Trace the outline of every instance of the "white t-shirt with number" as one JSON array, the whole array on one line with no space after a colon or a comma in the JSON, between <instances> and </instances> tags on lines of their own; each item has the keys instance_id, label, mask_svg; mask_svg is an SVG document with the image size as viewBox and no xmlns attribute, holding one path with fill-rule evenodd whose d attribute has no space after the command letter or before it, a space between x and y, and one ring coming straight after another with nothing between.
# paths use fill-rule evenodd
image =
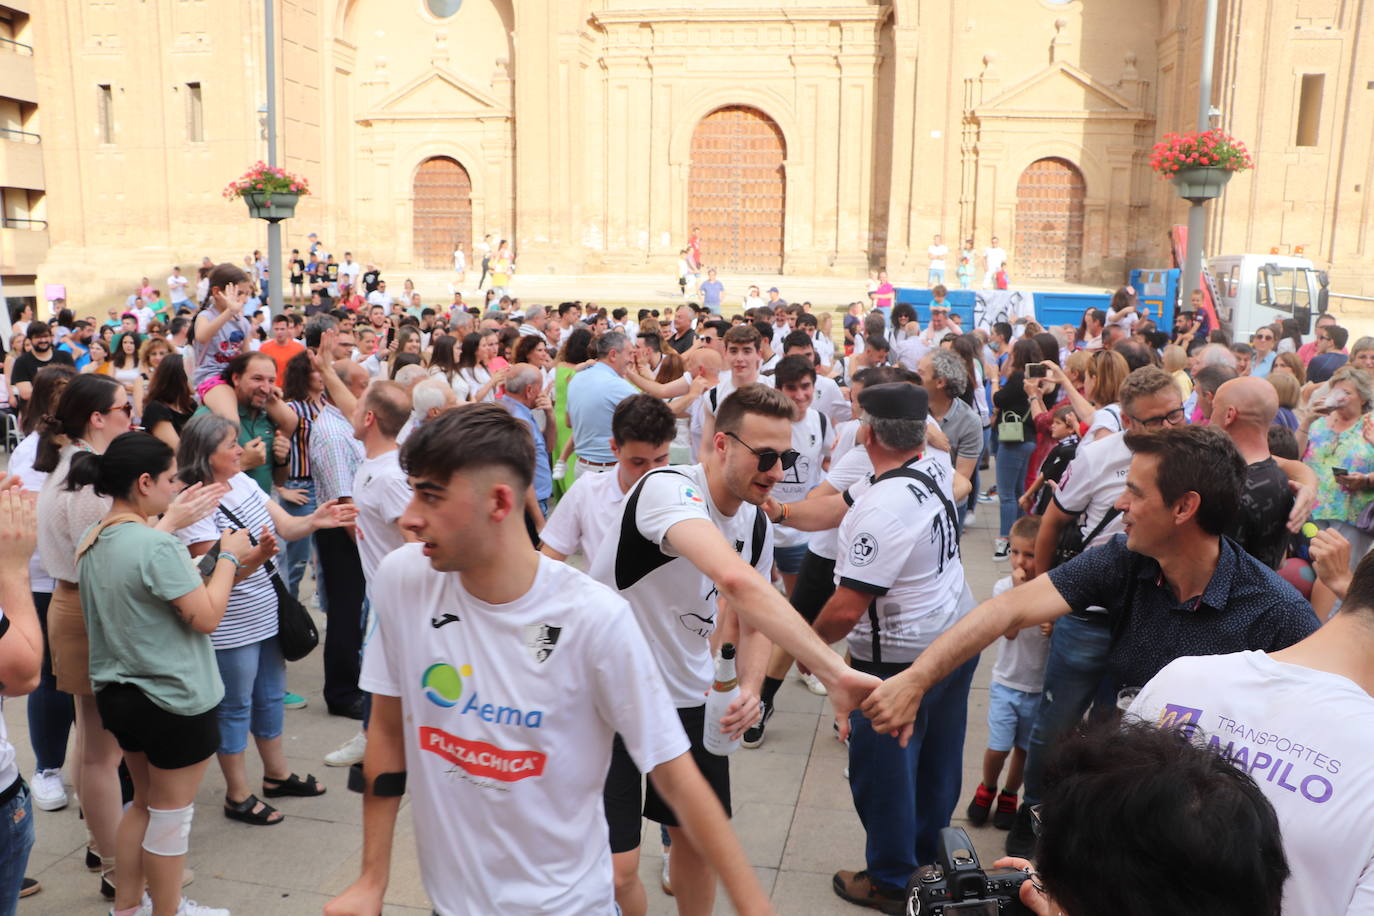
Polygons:
<instances>
[{"instance_id":1,"label":"white t-shirt with number","mask_svg":"<svg viewBox=\"0 0 1374 916\"><path fill-rule=\"evenodd\" d=\"M364 460L359 466L354 479L352 498L357 508L357 545L365 577L370 587L382 560L406 541L397 523L413 495L407 477L399 462L399 450L393 450L380 456Z\"/></svg>"},{"instance_id":2,"label":"white t-shirt with number","mask_svg":"<svg viewBox=\"0 0 1374 916\"><path fill-rule=\"evenodd\" d=\"M1169 664L1144 686L1127 713L1165 727L1188 727L1197 741L1218 750L1234 765L1248 773L1276 809L1291 874L1285 886L1283 912L1288 916L1366 916L1374 912L1374 770L1367 763L1374 758L1374 697L1346 677L1274 660L1263 652L1247 651L1228 655L1180 658Z\"/></svg>"},{"instance_id":3,"label":"white t-shirt with number","mask_svg":"<svg viewBox=\"0 0 1374 916\"><path fill-rule=\"evenodd\" d=\"M773 498L780 502L793 502L801 500L825 478L824 460L829 455L835 439L835 425L813 407L808 409L804 419L792 424L792 448L800 453L792 468L784 471L784 478L773 487ZM813 533L781 526L774 531L775 546L790 547L808 543Z\"/></svg>"},{"instance_id":4,"label":"white t-shirt with number","mask_svg":"<svg viewBox=\"0 0 1374 916\"><path fill-rule=\"evenodd\" d=\"M930 477L936 488L906 476L884 476L859 495L840 525L835 574L837 584L872 596L873 604L849 633L848 648L855 659L882 663L910 663L941 634L959 620L973 606L965 600L964 573L959 554L957 519L951 519L949 510L954 508L951 467L945 454L929 451L908 465Z\"/></svg>"},{"instance_id":5,"label":"white t-shirt with number","mask_svg":"<svg viewBox=\"0 0 1374 916\"><path fill-rule=\"evenodd\" d=\"M1059 508L1069 514L1082 513L1078 519L1082 533L1085 538L1094 530L1124 491L1132 454L1124 441L1124 433L1116 433L1095 441L1085 441L1080 444L1074 458L1064 472L1052 498ZM1097 546L1124 530L1123 517L1119 513L1086 547Z\"/></svg>"},{"instance_id":6,"label":"white t-shirt with number","mask_svg":"<svg viewBox=\"0 0 1374 916\"><path fill-rule=\"evenodd\" d=\"M614 736L619 733L638 767L646 772L687 752L690 747L650 652L624 600L571 567L542 557L531 589L517 600L495 607L464 591L458 574L433 571L419 544L407 544L381 562L372 607L378 625L365 649L360 687L375 694L401 698L406 766L422 881L434 907L447 916L584 913L611 916L616 910L602 795Z\"/></svg>"},{"instance_id":7,"label":"white t-shirt with number","mask_svg":"<svg viewBox=\"0 0 1374 916\"><path fill-rule=\"evenodd\" d=\"M681 709L702 706L715 673L709 640L716 627L719 591L715 584L688 560L678 555L669 536L674 524L695 518L711 523L747 563L757 554L756 570L767 579L772 566L773 527L755 506L743 503L732 517L724 515L713 503L702 464L655 469L646 474L627 497L618 525L607 534L607 546L614 537L616 550L602 549L589 567L590 574L628 600L659 665L675 705Z\"/></svg>"},{"instance_id":8,"label":"white t-shirt with number","mask_svg":"<svg viewBox=\"0 0 1374 916\"><path fill-rule=\"evenodd\" d=\"M614 551L615 543L607 544L607 538L613 533L618 534L618 523L627 493L620 488L618 468L605 473L580 475L553 510L540 534L541 540L551 548L567 557L581 550L589 567L603 549Z\"/></svg>"}]
</instances>

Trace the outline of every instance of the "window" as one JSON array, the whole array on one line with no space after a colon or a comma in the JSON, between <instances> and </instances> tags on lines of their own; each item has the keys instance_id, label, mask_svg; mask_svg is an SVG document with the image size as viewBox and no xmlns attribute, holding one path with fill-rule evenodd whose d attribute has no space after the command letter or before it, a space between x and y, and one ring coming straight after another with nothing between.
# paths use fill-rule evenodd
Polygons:
<instances>
[{"instance_id":1,"label":"window","mask_svg":"<svg viewBox=\"0 0 1374 916\"><path fill-rule=\"evenodd\" d=\"M189 142L197 143L205 141L204 130L203 105L201 84L196 82L186 84L186 126L187 138Z\"/></svg>"},{"instance_id":2,"label":"window","mask_svg":"<svg viewBox=\"0 0 1374 916\"><path fill-rule=\"evenodd\" d=\"M425 0L428 11L437 18L444 19L452 16L457 13L462 5L463 0Z\"/></svg>"},{"instance_id":3,"label":"window","mask_svg":"<svg viewBox=\"0 0 1374 916\"><path fill-rule=\"evenodd\" d=\"M98 88L98 104L97 121L99 132L100 142L104 144L112 144L114 140L113 98L111 84L100 84Z\"/></svg>"},{"instance_id":4,"label":"window","mask_svg":"<svg viewBox=\"0 0 1374 916\"><path fill-rule=\"evenodd\" d=\"M1324 82L1324 74L1304 74L1301 79L1301 84L1295 145L1302 147L1314 147L1318 145L1319 128Z\"/></svg>"}]
</instances>

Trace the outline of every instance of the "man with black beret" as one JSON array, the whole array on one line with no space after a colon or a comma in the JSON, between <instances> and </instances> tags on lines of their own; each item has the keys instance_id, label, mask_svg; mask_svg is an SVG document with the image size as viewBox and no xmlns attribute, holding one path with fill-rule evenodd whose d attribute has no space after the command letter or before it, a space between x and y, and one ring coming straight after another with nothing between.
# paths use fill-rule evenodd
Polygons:
<instances>
[{"instance_id":1,"label":"man with black beret","mask_svg":"<svg viewBox=\"0 0 1374 916\"><path fill-rule=\"evenodd\" d=\"M900 382L865 387L858 399L863 412L857 437L872 461L875 474L846 491L854 501L839 528L835 592L813 626L824 642L847 637L853 668L885 679L906 669L919 654L972 607L959 554L959 527L950 462L943 453L929 454L924 439L929 403L925 388ZM920 864L934 861L939 830L948 826L960 795L968 694L977 658L960 665L927 694L913 737L904 747L892 735L876 733L864 717L851 714L850 781L855 806L867 833L867 868L835 873L833 887L847 901L888 912L903 912L905 881Z\"/></svg>"}]
</instances>

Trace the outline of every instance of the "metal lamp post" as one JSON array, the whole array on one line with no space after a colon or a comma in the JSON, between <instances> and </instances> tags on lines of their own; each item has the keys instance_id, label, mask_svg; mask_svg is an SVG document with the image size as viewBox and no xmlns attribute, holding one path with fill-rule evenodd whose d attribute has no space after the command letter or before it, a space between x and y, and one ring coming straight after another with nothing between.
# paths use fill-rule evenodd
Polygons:
<instances>
[{"instance_id":1,"label":"metal lamp post","mask_svg":"<svg viewBox=\"0 0 1374 916\"><path fill-rule=\"evenodd\" d=\"M1186 169L1174 178L1180 196L1190 201L1186 254L1180 294L1185 305L1193 290L1198 289L1201 272L1202 244L1206 226L1205 202L1220 195L1222 188L1232 175L1228 169ZM1214 50L1218 4L1217 0L1207 0L1205 14L1199 87L1199 101L1197 129L1201 133L1210 129L1211 98L1214 58ZM1190 174L1185 176L1184 172L1209 174Z\"/></svg>"}]
</instances>

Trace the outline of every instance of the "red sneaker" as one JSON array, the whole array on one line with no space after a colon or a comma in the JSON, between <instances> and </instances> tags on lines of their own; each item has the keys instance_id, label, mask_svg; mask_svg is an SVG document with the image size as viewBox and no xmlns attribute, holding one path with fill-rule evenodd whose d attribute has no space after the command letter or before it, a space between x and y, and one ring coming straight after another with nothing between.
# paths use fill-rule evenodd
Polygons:
<instances>
[{"instance_id":1,"label":"red sneaker","mask_svg":"<svg viewBox=\"0 0 1374 916\"><path fill-rule=\"evenodd\" d=\"M988 818L995 795L995 790L979 783L973 799L970 803L966 812L967 819L973 826L981 826L985 824Z\"/></svg>"},{"instance_id":2,"label":"red sneaker","mask_svg":"<svg viewBox=\"0 0 1374 916\"><path fill-rule=\"evenodd\" d=\"M998 794L996 811L993 817L993 824L997 829L1010 830L1014 824L1018 807L1018 797L1016 793L1010 793L1003 791Z\"/></svg>"}]
</instances>

